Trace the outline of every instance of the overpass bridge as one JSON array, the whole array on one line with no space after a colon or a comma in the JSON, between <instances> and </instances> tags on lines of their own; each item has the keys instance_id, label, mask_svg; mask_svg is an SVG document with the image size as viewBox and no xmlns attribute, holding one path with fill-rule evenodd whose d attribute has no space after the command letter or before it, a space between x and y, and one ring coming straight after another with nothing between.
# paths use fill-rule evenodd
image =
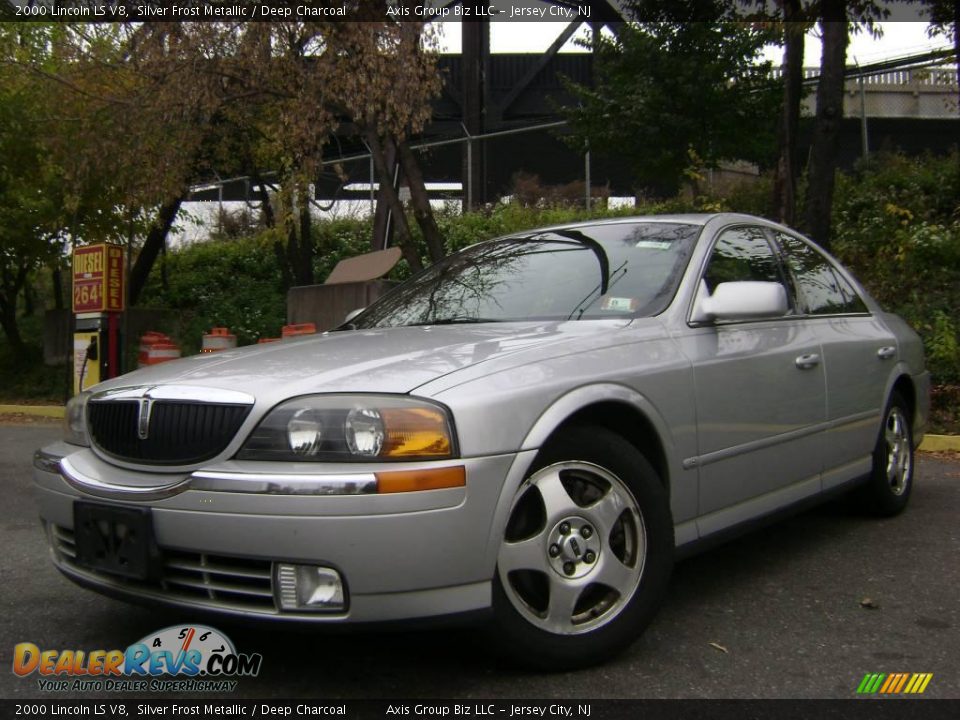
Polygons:
<instances>
[{"instance_id":1,"label":"overpass bridge","mask_svg":"<svg viewBox=\"0 0 960 720\"><path fill-rule=\"evenodd\" d=\"M956 65L944 65L942 53L931 53L918 56L920 63L900 67L892 66L895 60L864 67L848 66L844 102L844 117L888 118L939 119L958 119L958 73ZM804 101L803 113L812 116L816 110L815 93L809 92ZM805 81L808 87L814 86L819 75L819 68L804 68ZM778 68L774 74L781 75Z\"/></svg>"}]
</instances>

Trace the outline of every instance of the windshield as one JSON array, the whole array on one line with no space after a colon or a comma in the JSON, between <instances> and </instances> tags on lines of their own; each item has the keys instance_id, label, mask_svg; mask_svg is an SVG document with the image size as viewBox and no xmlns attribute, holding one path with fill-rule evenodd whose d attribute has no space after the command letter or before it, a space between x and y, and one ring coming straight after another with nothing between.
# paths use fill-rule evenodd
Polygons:
<instances>
[{"instance_id":1,"label":"windshield","mask_svg":"<svg viewBox=\"0 0 960 720\"><path fill-rule=\"evenodd\" d=\"M539 231L533 234L504 238L474 245L435 264L378 300L351 323L352 328L374 328L416 325L541 320L572 320L607 317L640 317L661 313L673 296L701 226L661 222L638 222L579 227L574 230Z\"/></svg>"}]
</instances>

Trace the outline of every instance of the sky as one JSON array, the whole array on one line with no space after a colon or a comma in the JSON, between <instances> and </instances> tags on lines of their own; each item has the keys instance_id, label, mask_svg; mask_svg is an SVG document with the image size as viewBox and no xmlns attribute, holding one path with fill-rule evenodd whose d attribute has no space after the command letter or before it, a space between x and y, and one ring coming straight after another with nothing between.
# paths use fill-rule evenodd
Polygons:
<instances>
[{"instance_id":1,"label":"sky","mask_svg":"<svg viewBox=\"0 0 960 720\"><path fill-rule=\"evenodd\" d=\"M949 47L948 41L944 37L927 38L927 22L879 22L883 37L874 38L864 31L852 36L847 56L850 64L866 64L890 58L921 53L929 50ZM559 22L492 22L491 27L491 51L495 53L539 53L545 51L566 25ZM441 27L441 51L446 52L459 52L461 48L460 37L460 22L445 21L437 24ZM821 48L817 30L807 34L805 46L805 66L818 66ZM778 64L782 58L782 49L771 45L765 58ZM571 40L563 47L563 52L585 52Z\"/></svg>"}]
</instances>

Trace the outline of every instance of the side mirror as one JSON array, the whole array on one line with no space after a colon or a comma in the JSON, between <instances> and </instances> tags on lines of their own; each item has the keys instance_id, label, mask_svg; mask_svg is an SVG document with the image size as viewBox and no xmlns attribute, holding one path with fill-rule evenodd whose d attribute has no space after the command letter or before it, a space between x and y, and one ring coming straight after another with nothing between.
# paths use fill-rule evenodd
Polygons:
<instances>
[{"instance_id":1,"label":"side mirror","mask_svg":"<svg viewBox=\"0 0 960 720\"><path fill-rule=\"evenodd\" d=\"M713 294L709 295L705 284L702 280L694 309L692 320L698 322L713 320L736 320L758 318L778 317L787 314L788 304L785 290L782 284L774 282L749 281L727 282L718 284Z\"/></svg>"},{"instance_id":2,"label":"side mirror","mask_svg":"<svg viewBox=\"0 0 960 720\"><path fill-rule=\"evenodd\" d=\"M347 324L349 323L365 310L365 307L361 307L353 310L346 315L342 324Z\"/></svg>"}]
</instances>

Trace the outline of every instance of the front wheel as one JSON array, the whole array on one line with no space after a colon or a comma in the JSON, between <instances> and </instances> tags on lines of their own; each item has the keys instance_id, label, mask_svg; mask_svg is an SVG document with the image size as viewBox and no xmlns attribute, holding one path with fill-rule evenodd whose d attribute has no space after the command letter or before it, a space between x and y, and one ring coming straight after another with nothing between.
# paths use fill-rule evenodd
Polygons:
<instances>
[{"instance_id":1,"label":"front wheel","mask_svg":"<svg viewBox=\"0 0 960 720\"><path fill-rule=\"evenodd\" d=\"M667 496L660 479L641 453L623 438L603 428L574 428L565 431L541 452L533 469L515 495L498 557L493 600L497 643L523 664L544 669L568 669L600 662L628 646L651 620L663 598L672 565L673 531Z\"/></svg>"}]
</instances>

